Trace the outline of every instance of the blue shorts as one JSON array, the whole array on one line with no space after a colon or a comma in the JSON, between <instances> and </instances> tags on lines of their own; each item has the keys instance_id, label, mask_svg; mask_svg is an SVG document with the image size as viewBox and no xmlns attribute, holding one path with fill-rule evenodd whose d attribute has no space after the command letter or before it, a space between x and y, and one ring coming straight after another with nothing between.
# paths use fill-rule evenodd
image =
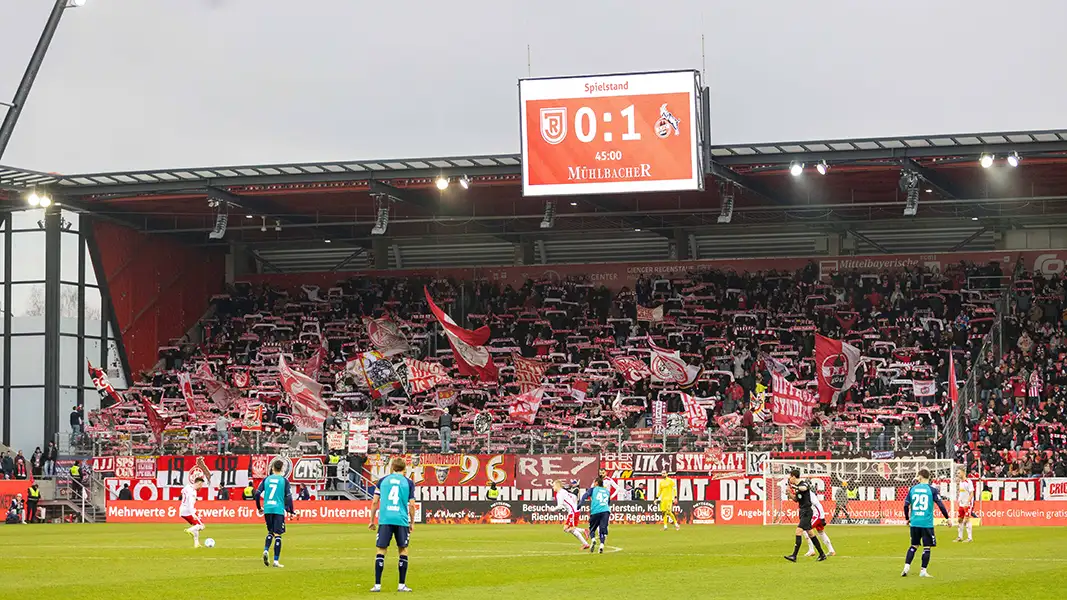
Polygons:
<instances>
[{"instance_id":1,"label":"blue shorts","mask_svg":"<svg viewBox=\"0 0 1067 600\"><path fill-rule=\"evenodd\" d=\"M379 524L378 528L376 548L388 548L395 537L397 547L402 549L409 547L410 527L406 526L395 525Z\"/></svg>"},{"instance_id":2,"label":"blue shorts","mask_svg":"<svg viewBox=\"0 0 1067 600\"><path fill-rule=\"evenodd\" d=\"M930 527L910 527L911 546L916 546L921 545L927 547L936 547L936 537L934 528Z\"/></svg>"},{"instance_id":3,"label":"blue shorts","mask_svg":"<svg viewBox=\"0 0 1067 600\"><path fill-rule=\"evenodd\" d=\"M602 513L591 514L589 518L589 528L590 532L598 530L604 535L607 535L610 515L610 512L600 512Z\"/></svg>"},{"instance_id":4,"label":"blue shorts","mask_svg":"<svg viewBox=\"0 0 1067 600\"><path fill-rule=\"evenodd\" d=\"M280 535L285 533L285 514L276 514L268 513L264 515L267 530L269 534Z\"/></svg>"}]
</instances>

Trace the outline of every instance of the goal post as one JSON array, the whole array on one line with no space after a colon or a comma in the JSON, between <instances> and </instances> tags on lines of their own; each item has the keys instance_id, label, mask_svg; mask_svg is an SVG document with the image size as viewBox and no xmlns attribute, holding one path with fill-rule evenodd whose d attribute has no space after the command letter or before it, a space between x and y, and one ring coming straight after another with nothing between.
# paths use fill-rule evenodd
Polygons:
<instances>
[{"instance_id":1,"label":"goal post","mask_svg":"<svg viewBox=\"0 0 1067 600\"><path fill-rule=\"evenodd\" d=\"M901 458L884 460L852 459L769 460L764 462L764 525L793 524L798 523L798 507L796 501L788 497L788 477L792 469L799 469L802 478L812 483L824 510L828 524L885 525L905 524L903 505L909 489L917 482L917 474L922 467L930 470L932 477L931 484L938 487L951 519L955 517L955 502L958 479L957 469L953 461L944 459Z\"/></svg>"}]
</instances>

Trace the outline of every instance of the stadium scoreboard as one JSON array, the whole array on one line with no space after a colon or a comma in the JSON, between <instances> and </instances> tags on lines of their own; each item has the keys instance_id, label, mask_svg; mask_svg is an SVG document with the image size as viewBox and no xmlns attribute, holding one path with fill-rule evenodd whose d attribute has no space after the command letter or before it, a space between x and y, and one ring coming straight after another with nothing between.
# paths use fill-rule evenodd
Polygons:
<instances>
[{"instance_id":1,"label":"stadium scoreboard","mask_svg":"<svg viewBox=\"0 0 1067 600\"><path fill-rule=\"evenodd\" d=\"M703 190L704 176L702 163L701 86L698 71L682 71L523 79L519 81L523 190L524 196L540 196L692 190Z\"/></svg>"}]
</instances>

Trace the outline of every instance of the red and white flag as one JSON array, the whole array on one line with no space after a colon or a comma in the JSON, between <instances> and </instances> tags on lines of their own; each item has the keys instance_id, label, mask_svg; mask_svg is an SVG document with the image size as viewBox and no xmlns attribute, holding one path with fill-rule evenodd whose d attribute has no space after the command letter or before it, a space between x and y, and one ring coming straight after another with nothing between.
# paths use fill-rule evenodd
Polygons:
<instances>
[{"instance_id":1,"label":"red and white flag","mask_svg":"<svg viewBox=\"0 0 1067 600\"><path fill-rule=\"evenodd\" d=\"M788 425L804 427L811 423L814 407L817 402L811 393L795 386L779 373L772 373L772 404L771 409L773 423L780 425Z\"/></svg>"},{"instance_id":2,"label":"red and white flag","mask_svg":"<svg viewBox=\"0 0 1067 600\"><path fill-rule=\"evenodd\" d=\"M513 353L513 360L515 372L515 379L521 392L525 393L541 386L542 379L550 364L543 362L525 358Z\"/></svg>"},{"instance_id":3,"label":"red and white flag","mask_svg":"<svg viewBox=\"0 0 1067 600\"><path fill-rule=\"evenodd\" d=\"M361 353L360 358L364 380L374 399L389 395L393 391L401 388L391 363L383 357L379 351L370 351Z\"/></svg>"},{"instance_id":4,"label":"red and white flag","mask_svg":"<svg viewBox=\"0 0 1067 600\"><path fill-rule=\"evenodd\" d=\"M192 374L192 378L201 380L206 387L207 394L218 407L225 411L230 409L234 401L240 396L240 392L231 388L227 385L216 378L206 361L201 363L199 369Z\"/></svg>"},{"instance_id":5,"label":"red and white flag","mask_svg":"<svg viewBox=\"0 0 1067 600\"><path fill-rule=\"evenodd\" d=\"M195 418L196 409L192 384L190 373L183 372L178 374L178 381L181 392L186 404L189 414Z\"/></svg>"},{"instance_id":6,"label":"red and white flag","mask_svg":"<svg viewBox=\"0 0 1067 600\"><path fill-rule=\"evenodd\" d=\"M949 367L949 396L951 404L954 405L959 401L959 389L955 370L953 352L949 351L950 358Z\"/></svg>"},{"instance_id":7,"label":"red and white flag","mask_svg":"<svg viewBox=\"0 0 1067 600\"><path fill-rule=\"evenodd\" d=\"M146 415L149 426L153 434L154 439L157 443L161 442L163 433L173 419L173 417L163 417L152 403L142 395L140 399Z\"/></svg>"},{"instance_id":8,"label":"red and white flag","mask_svg":"<svg viewBox=\"0 0 1067 600\"><path fill-rule=\"evenodd\" d=\"M325 340L321 334L319 336L319 345L307 362L305 366L304 373L313 379L317 379L323 365L327 356L327 345Z\"/></svg>"},{"instance_id":9,"label":"red and white flag","mask_svg":"<svg viewBox=\"0 0 1067 600\"><path fill-rule=\"evenodd\" d=\"M639 306L637 308L637 321L642 322L660 322L664 320L664 309L663 304L655 308L650 308Z\"/></svg>"},{"instance_id":10,"label":"red and white flag","mask_svg":"<svg viewBox=\"0 0 1067 600\"><path fill-rule=\"evenodd\" d=\"M612 411L618 418L622 418L624 416L623 411L623 406L624 398L621 392L622 391L618 391L616 396L612 403Z\"/></svg>"},{"instance_id":11,"label":"red and white flag","mask_svg":"<svg viewBox=\"0 0 1067 600\"><path fill-rule=\"evenodd\" d=\"M364 317L363 322L370 342L385 358L404 353L410 350L410 345L397 324L388 317L376 319Z\"/></svg>"},{"instance_id":12,"label":"red and white flag","mask_svg":"<svg viewBox=\"0 0 1067 600\"><path fill-rule=\"evenodd\" d=\"M689 365L681 359L679 351L657 347L649 336L648 341L650 352L650 369L653 381L668 383L675 383L684 388L691 386L697 381L702 371L700 367Z\"/></svg>"},{"instance_id":13,"label":"red and white flag","mask_svg":"<svg viewBox=\"0 0 1067 600\"><path fill-rule=\"evenodd\" d=\"M930 396L935 396L937 389L936 382L932 380L927 380L923 381L919 380L913 380L912 383L913 394L916 398Z\"/></svg>"},{"instance_id":14,"label":"red and white flag","mask_svg":"<svg viewBox=\"0 0 1067 600\"><path fill-rule=\"evenodd\" d=\"M707 410L710 401L712 408L714 405L714 400L709 398L697 398L685 393L681 393L681 398L689 429L692 431L702 431L707 428L708 420L708 415Z\"/></svg>"},{"instance_id":15,"label":"red and white flag","mask_svg":"<svg viewBox=\"0 0 1067 600\"><path fill-rule=\"evenodd\" d=\"M329 409L321 396L322 386L304 374L293 370L287 364L283 355L279 354L279 377L283 388L288 396L292 406L294 421L300 431L308 432L321 431L325 419L329 413Z\"/></svg>"},{"instance_id":16,"label":"red and white flag","mask_svg":"<svg viewBox=\"0 0 1067 600\"><path fill-rule=\"evenodd\" d=\"M106 373L104 370L94 367L91 363L87 361L89 374L92 381L102 400L105 399L110 399L113 404L119 404L124 400L110 382Z\"/></svg>"},{"instance_id":17,"label":"red and white flag","mask_svg":"<svg viewBox=\"0 0 1067 600\"><path fill-rule=\"evenodd\" d=\"M407 389L410 394L417 394L426 392L439 385L453 382L444 366L438 363L415 360L409 357L404 357L403 362L407 370Z\"/></svg>"},{"instance_id":18,"label":"red and white flag","mask_svg":"<svg viewBox=\"0 0 1067 600\"><path fill-rule=\"evenodd\" d=\"M510 400L508 410L511 419L528 424L533 424L535 420L543 399L544 392L543 388L536 388L536 389L511 397Z\"/></svg>"},{"instance_id":19,"label":"red and white flag","mask_svg":"<svg viewBox=\"0 0 1067 600\"><path fill-rule=\"evenodd\" d=\"M575 380L570 385L570 393L573 398L581 402L585 401L587 397L590 383L583 380Z\"/></svg>"},{"instance_id":20,"label":"red and white flag","mask_svg":"<svg viewBox=\"0 0 1067 600\"><path fill-rule=\"evenodd\" d=\"M451 388L446 388L444 389L438 389L435 394L435 403L438 408L445 409L450 407L455 404L458 395L456 390Z\"/></svg>"},{"instance_id":21,"label":"red and white flag","mask_svg":"<svg viewBox=\"0 0 1067 600\"><path fill-rule=\"evenodd\" d=\"M488 350L485 346L489 340L491 333L488 326L483 326L473 331L462 328L448 315L435 304L427 288L423 288L430 310L443 328L448 338L454 353L457 368L460 374L477 377L484 382L490 382L497 381L498 375L496 366Z\"/></svg>"},{"instance_id":22,"label":"red and white flag","mask_svg":"<svg viewBox=\"0 0 1067 600\"><path fill-rule=\"evenodd\" d=\"M235 388L244 389L249 387L251 379L249 368L232 368L232 381Z\"/></svg>"},{"instance_id":23,"label":"red and white flag","mask_svg":"<svg viewBox=\"0 0 1067 600\"><path fill-rule=\"evenodd\" d=\"M263 431L263 426L262 420L263 418L263 405L258 405L258 406L246 408L242 420L242 431Z\"/></svg>"},{"instance_id":24,"label":"red and white flag","mask_svg":"<svg viewBox=\"0 0 1067 600\"><path fill-rule=\"evenodd\" d=\"M610 358L612 364L617 371L622 374L625 380L632 385L652 375L648 367L642 360L631 357L624 356Z\"/></svg>"},{"instance_id":25,"label":"red and white flag","mask_svg":"<svg viewBox=\"0 0 1067 600\"><path fill-rule=\"evenodd\" d=\"M836 404L840 394L850 389L856 383L855 374L861 358L861 350L845 342L825 337L821 335L816 335L815 359L820 402L824 404Z\"/></svg>"}]
</instances>

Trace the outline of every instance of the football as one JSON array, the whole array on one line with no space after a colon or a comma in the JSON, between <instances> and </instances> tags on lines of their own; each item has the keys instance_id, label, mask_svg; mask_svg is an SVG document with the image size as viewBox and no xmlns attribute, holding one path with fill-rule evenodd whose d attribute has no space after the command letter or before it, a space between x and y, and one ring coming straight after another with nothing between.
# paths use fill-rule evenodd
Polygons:
<instances>
[{"instance_id":1,"label":"football","mask_svg":"<svg viewBox=\"0 0 1067 600\"><path fill-rule=\"evenodd\" d=\"M208 548L212 548L215 546L215 542L213 538L207 538L204 542L204 547Z\"/></svg>"}]
</instances>

